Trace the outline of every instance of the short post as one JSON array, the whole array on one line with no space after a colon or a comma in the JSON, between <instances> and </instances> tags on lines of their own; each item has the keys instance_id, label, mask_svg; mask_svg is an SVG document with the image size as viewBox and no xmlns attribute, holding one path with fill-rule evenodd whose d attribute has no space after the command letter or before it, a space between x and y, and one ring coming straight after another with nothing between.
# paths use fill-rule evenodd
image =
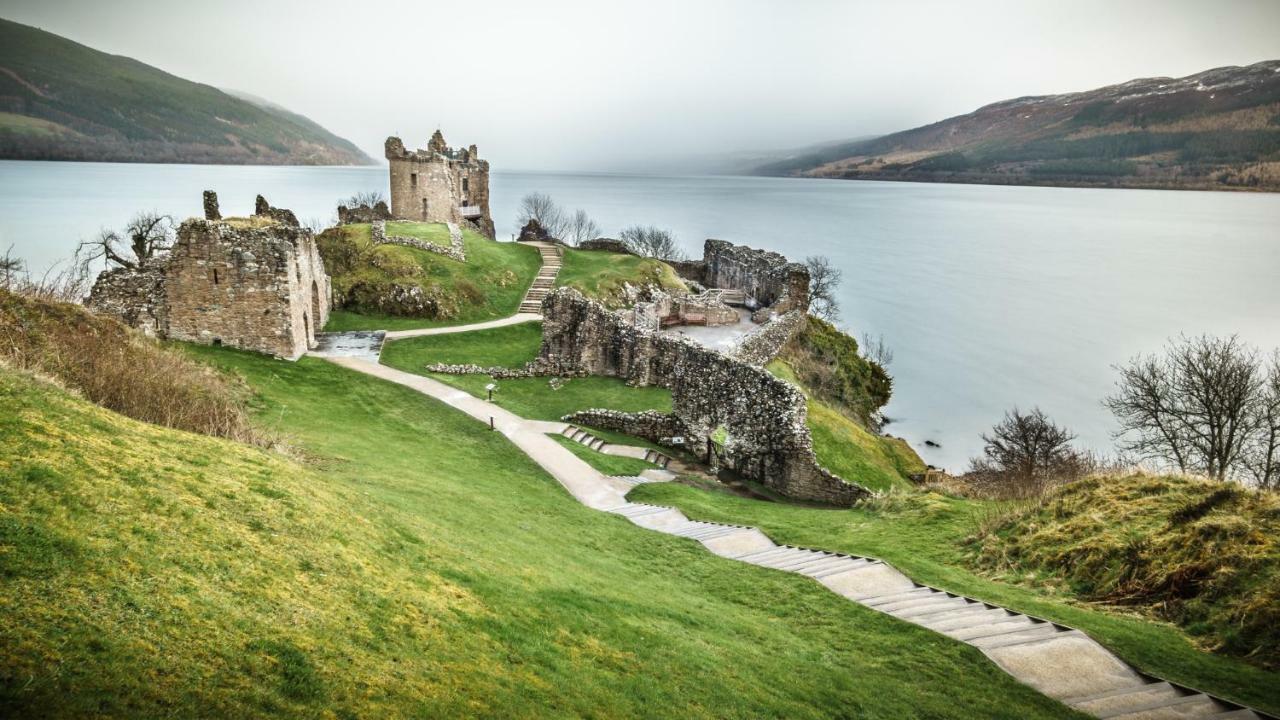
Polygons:
<instances>
[{"instance_id":1,"label":"short post","mask_svg":"<svg viewBox=\"0 0 1280 720\"><path fill-rule=\"evenodd\" d=\"M485 386L488 394L487 398L489 402L493 402L493 393L496 388L496 384L490 383Z\"/></svg>"},{"instance_id":2,"label":"short post","mask_svg":"<svg viewBox=\"0 0 1280 720\"><path fill-rule=\"evenodd\" d=\"M492 430L496 430L493 416L490 416L489 420L490 424L490 429Z\"/></svg>"}]
</instances>

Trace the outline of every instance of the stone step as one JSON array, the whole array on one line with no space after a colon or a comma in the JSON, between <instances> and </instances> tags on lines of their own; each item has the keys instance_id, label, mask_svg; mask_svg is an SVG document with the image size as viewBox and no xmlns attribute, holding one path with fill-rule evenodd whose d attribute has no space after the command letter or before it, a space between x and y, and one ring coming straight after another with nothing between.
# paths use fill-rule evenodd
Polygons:
<instances>
[{"instance_id":1,"label":"stone step","mask_svg":"<svg viewBox=\"0 0 1280 720\"><path fill-rule=\"evenodd\" d=\"M848 562L832 568L807 574L816 579L821 579L857 570L866 569L881 564L881 563L864 558L847 557Z\"/></svg>"},{"instance_id":2,"label":"stone step","mask_svg":"<svg viewBox=\"0 0 1280 720\"><path fill-rule=\"evenodd\" d=\"M1003 635L1032 628L1042 623L1026 616L1014 615L1007 619L992 623L943 632L946 636L966 642Z\"/></svg>"},{"instance_id":3,"label":"stone step","mask_svg":"<svg viewBox=\"0 0 1280 720\"><path fill-rule=\"evenodd\" d=\"M850 569L855 565L854 559L843 555L837 555L823 562L814 564L801 568L794 571L810 577L818 577L820 574L833 571L842 571Z\"/></svg>"},{"instance_id":4,"label":"stone step","mask_svg":"<svg viewBox=\"0 0 1280 720\"><path fill-rule=\"evenodd\" d=\"M1155 699L1144 705L1138 705L1114 712L1108 712L1097 715L1101 718L1119 720L1154 720L1164 718L1172 720L1186 718L1208 718L1218 714L1227 709L1226 705L1219 703L1209 696L1199 693L1193 693L1176 697Z\"/></svg>"},{"instance_id":5,"label":"stone step","mask_svg":"<svg viewBox=\"0 0 1280 720\"><path fill-rule=\"evenodd\" d=\"M671 508L635 503L629 503L611 512L630 518L639 517L645 515L654 514L671 510Z\"/></svg>"},{"instance_id":6,"label":"stone step","mask_svg":"<svg viewBox=\"0 0 1280 720\"><path fill-rule=\"evenodd\" d=\"M946 593L929 588L930 593L923 593L880 604L873 606L878 610L891 613L899 610L903 610L918 606L931 604L940 600L949 600L954 598Z\"/></svg>"},{"instance_id":7,"label":"stone step","mask_svg":"<svg viewBox=\"0 0 1280 720\"><path fill-rule=\"evenodd\" d=\"M1078 631L1061 631L1051 623L1045 622L1021 631L972 641L968 643L980 649L992 649L1047 640L1074 632L1079 635Z\"/></svg>"},{"instance_id":8,"label":"stone step","mask_svg":"<svg viewBox=\"0 0 1280 720\"><path fill-rule=\"evenodd\" d=\"M752 552L741 555L735 556L737 560L753 564L759 564L760 560L780 554L791 549L787 546L776 546L766 549Z\"/></svg>"},{"instance_id":9,"label":"stone step","mask_svg":"<svg viewBox=\"0 0 1280 720\"><path fill-rule=\"evenodd\" d=\"M632 485L636 485L654 482L656 482L647 478L636 476L609 476L611 479L620 481Z\"/></svg>"},{"instance_id":10,"label":"stone step","mask_svg":"<svg viewBox=\"0 0 1280 720\"><path fill-rule=\"evenodd\" d=\"M951 609L961 609L971 605L970 601L964 598L944 597L930 603L921 604L906 608L888 611L884 611L900 619L911 619L917 616L929 615Z\"/></svg>"},{"instance_id":11,"label":"stone step","mask_svg":"<svg viewBox=\"0 0 1280 720\"><path fill-rule=\"evenodd\" d=\"M775 565L774 568L780 570L798 573L803 569L838 558L838 556L833 554L819 552L806 558L798 559L792 562Z\"/></svg>"},{"instance_id":12,"label":"stone step","mask_svg":"<svg viewBox=\"0 0 1280 720\"><path fill-rule=\"evenodd\" d=\"M792 548L790 553L769 559L760 563L763 566L779 570L786 570L790 567L816 559L825 555L819 556L815 551L804 549Z\"/></svg>"},{"instance_id":13,"label":"stone step","mask_svg":"<svg viewBox=\"0 0 1280 720\"><path fill-rule=\"evenodd\" d=\"M1063 699L1063 703L1094 715L1111 712L1122 712L1134 707L1147 704L1155 700L1166 697L1173 698L1180 697L1181 693L1168 682L1159 681L1155 682L1145 682L1113 689L1091 695L1071 697Z\"/></svg>"},{"instance_id":14,"label":"stone step","mask_svg":"<svg viewBox=\"0 0 1280 720\"><path fill-rule=\"evenodd\" d=\"M996 608L980 603L976 603L965 608L944 611L926 616L917 616L913 621L925 627L942 632L981 625L994 621L1003 621L1017 615L1001 608Z\"/></svg>"},{"instance_id":15,"label":"stone step","mask_svg":"<svg viewBox=\"0 0 1280 720\"><path fill-rule=\"evenodd\" d=\"M857 599L859 602L870 607L878 607L884 604L894 602L908 597L925 595L934 593L935 589L928 587L921 586L912 589L886 595L874 596L868 596Z\"/></svg>"}]
</instances>

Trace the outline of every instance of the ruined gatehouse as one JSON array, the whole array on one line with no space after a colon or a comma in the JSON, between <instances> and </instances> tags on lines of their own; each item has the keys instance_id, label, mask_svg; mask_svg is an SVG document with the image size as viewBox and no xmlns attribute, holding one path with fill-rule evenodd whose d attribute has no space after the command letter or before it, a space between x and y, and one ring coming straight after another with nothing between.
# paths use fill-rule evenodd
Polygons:
<instances>
[{"instance_id":1,"label":"ruined gatehouse","mask_svg":"<svg viewBox=\"0 0 1280 720\"><path fill-rule=\"evenodd\" d=\"M399 137L388 137L385 143L385 156L389 163L391 202L390 212L395 219L459 224L472 223L485 237L494 238L495 232L489 205L489 163L479 158L476 145L455 150L447 146L441 132L437 130L431 138L426 149L408 151Z\"/></svg>"},{"instance_id":2,"label":"ruined gatehouse","mask_svg":"<svg viewBox=\"0 0 1280 720\"><path fill-rule=\"evenodd\" d=\"M295 360L315 345L315 334L327 322L330 306L330 282L311 231L299 226L291 211L272 207L259 195L253 217L221 219L215 195L205 193L205 219L191 218L178 227L176 242L168 252L145 261L135 268L123 267L105 271L98 277L86 302L91 309L114 316L149 335L204 344L225 345Z\"/></svg>"}]
</instances>

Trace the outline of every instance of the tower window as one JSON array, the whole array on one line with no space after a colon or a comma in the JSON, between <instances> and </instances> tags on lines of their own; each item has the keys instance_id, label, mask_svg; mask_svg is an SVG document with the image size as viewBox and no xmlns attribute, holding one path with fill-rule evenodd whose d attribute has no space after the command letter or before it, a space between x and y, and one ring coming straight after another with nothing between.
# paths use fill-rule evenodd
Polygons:
<instances>
[{"instance_id":1,"label":"tower window","mask_svg":"<svg viewBox=\"0 0 1280 720\"><path fill-rule=\"evenodd\" d=\"M462 180L462 190L464 193L468 192L468 178L464 177Z\"/></svg>"},{"instance_id":2,"label":"tower window","mask_svg":"<svg viewBox=\"0 0 1280 720\"><path fill-rule=\"evenodd\" d=\"M418 177L417 173L411 173L410 177L411 181L411 187L416 188L417 186Z\"/></svg>"}]
</instances>

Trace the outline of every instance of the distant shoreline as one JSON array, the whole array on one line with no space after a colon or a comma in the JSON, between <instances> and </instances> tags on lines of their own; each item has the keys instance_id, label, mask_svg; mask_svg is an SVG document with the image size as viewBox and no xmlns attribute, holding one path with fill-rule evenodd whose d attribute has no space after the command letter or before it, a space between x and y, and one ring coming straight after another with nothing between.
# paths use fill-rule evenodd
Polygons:
<instances>
[{"instance_id":1,"label":"distant shoreline","mask_svg":"<svg viewBox=\"0 0 1280 720\"><path fill-rule=\"evenodd\" d=\"M1280 187L1253 187L1221 184L1209 182L1194 184L1173 184L1133 183L1123 181L1071 181L1050 179L1008 178L997 176L963 177L951 176L922 176L880 175L865 173L852 176L837 175L773 174L759 174L753 176L786 179L828 180L841 181L877 181L915 183L980 185L1129 190L1157 190L1250 193L1280 193Z\"/></svg>"}]
</instances>

